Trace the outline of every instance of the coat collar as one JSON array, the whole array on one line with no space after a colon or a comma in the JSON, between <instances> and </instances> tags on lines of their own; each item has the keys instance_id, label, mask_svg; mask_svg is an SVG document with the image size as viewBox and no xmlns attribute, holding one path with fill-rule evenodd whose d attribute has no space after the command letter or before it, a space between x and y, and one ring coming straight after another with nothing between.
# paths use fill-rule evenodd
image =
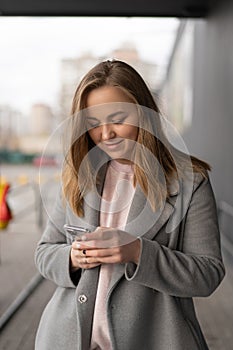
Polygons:
<instances>
[{"instance_id":1,"label":"coat collar","mask_svg":"<svg viewBox=\"0 0 233 350\"><path fill-rule=\"evenodd\" d=\"M163 207L159 208L156 212L154 212L139 185L137 185L125 227L125 231L137 237L140 236L144 236L149 239L153 237L154 233L159 231L159 230L169 218L173 212L177 196L180 190L180 184L175 178L172 183L170 183L168 189L170 194L165 202ZM105 165L101 167L98 174L99 176L100 182L95 190L90 191L85 197L84 204L84 209L86 225L91 231L99 225L101 198L107 167L107 162ZM149 230L153 227L153 233Z\"/></svg>"},{"instance_id":2,"label":"coat collar","mask_svg":"<svg viewBox=\"0 0 233 350\"><path fill-rule=\"evenodd\" d=\"M170 185L169 189L170 197L165 201L164 205L155 212L152 209L149 202L145 196L139 185L137 185L135 193L127 220L125 231L137 237L139 236L143 236L146 238L152 238L154 232L158 232L162 226L169 218L173 212L174 208L175 198L179 192L179 184L177 180L176 180ZM153 226L153 233L150 233L150 230Z\"/></svg>"}]
</instances>

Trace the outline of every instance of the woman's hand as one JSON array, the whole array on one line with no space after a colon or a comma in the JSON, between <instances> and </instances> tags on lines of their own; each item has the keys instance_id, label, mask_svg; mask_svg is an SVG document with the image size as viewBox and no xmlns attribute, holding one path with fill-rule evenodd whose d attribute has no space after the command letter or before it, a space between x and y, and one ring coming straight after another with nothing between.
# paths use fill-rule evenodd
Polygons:
<instances>
[{"instance_id":1,"label":"woman's hand","mask_svg":"<svg viewBox=\"0 0 233 350\"><path fill-rule=\"evenodd\" d=\"M138 264L140 254L141 244L140 240L126 232L116 229L110 228L98 227L94 232L86 234L81 237L79 241L73 242L72 246L71 257L72 265L75 267L87 268L91 268L99 265L105 263L122 263L133 262L136 264Z\"/></svg>"},{"instance_id":2,"label":"woman's hand","mask_svg":"<svg viewBox=\"0 0 233 350\"><path fill-rule=\"evenodd\" d=\"M72 247L70 255L71 267L71 271L74 271L80 268L84 269L88 269L93 268L101 264L99 263L89 263L87 262L87 258L85 253L86 251L82 249L81 249L77 246L77 242L76 241L72 243Z\"/></svg>"}]
</instances>

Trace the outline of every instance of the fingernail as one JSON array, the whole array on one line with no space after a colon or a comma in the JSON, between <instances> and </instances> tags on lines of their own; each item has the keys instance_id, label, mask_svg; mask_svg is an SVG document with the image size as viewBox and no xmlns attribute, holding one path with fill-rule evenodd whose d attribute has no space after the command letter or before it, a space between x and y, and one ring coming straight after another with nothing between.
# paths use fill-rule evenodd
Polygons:
<instances>
[{"instance_id":1,"label":"fingernail","mask_svg":"<svg viewBox=\"0 0 233 350\"><path fill-rule=\"evenodd\" d=\"M76 243L76 247L79 248L81 247L81 244L80 243Z\"/></svg>"}]
</instances>

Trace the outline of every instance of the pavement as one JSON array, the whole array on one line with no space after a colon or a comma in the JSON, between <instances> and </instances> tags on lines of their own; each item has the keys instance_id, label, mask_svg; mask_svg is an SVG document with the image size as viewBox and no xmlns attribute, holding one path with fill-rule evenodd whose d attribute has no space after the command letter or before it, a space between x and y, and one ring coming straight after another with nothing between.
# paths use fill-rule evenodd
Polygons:
<instances>
[{"instance_id":1,"label":"pavement","mask_svg":"<svg viewBox=\"0 0 233 350\"><path fill-rule=\"evenodd\" d=\"M1 283L0 292L0 316L7 308L20 292L37 272L34 262L34 254L36 245L40 238L41 234L40 229L35 225L33 215L31 215L31 219L14 222L8 226L7 230L0 230L0 279Z\"/></svg>"},{"instance_id":2,"label":"pavement","mask_svg":"<svg viewBox=\"0 0 233 350\"><path fill-rule=\"evenodd\" d=\"M38 272L34 263L34 254L37 243L42 235L43 228L37 226L37 213L32 210L29 215L23 217L11 222L5 230L0 230L0 318L4 314L9 307L35 276ZM12 317L2 330L0 334L0 349L13 350L32 350L34 347L34 340L41 314L55 289L55 285L51 282L42 279L42 281L28 299L23 303L21 307Z\"/></svg>"}]
</instances>

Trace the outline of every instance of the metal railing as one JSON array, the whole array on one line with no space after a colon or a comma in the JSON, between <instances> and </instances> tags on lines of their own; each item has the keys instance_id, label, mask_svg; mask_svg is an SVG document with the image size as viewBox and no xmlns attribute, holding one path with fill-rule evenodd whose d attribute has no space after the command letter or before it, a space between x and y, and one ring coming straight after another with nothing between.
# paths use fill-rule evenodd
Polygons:
<instances>
[{"instance_id":1,"label":"metal railing","mask_svg":"<svg viewBox=\"0 0 233 350\"><path fill-rule=\"evenodd\" d=\"M1 331L11 318L22 305L33 292L39 285L43 280L43 277L38 273L32 278L26 286L19 294L16 298L10 305L0 318L0 331Z\"/></svg>"},{"instance_id":2,"label":"metal railing","mask_svg":"<svg viewBox=\"0 0 233 350\"><path fill-rule=\"evenodd\" d=\"M20 210L16 210L15 214L14 212L13 220L18 220L23 218L27 215L29 211L34 210L36 215L36 222L39 228L43 228L43 207L39 186L37 183L33 182L27 182L27 183L10 188L8 198L9 202L11 203L16 199L17 201L17 197L24 196L29 191L31 191L33 195L31 196L33 197L31 202L27 203L26 204L24 200L24 205L20 207Z\"/></svg>"}]
</instances>

